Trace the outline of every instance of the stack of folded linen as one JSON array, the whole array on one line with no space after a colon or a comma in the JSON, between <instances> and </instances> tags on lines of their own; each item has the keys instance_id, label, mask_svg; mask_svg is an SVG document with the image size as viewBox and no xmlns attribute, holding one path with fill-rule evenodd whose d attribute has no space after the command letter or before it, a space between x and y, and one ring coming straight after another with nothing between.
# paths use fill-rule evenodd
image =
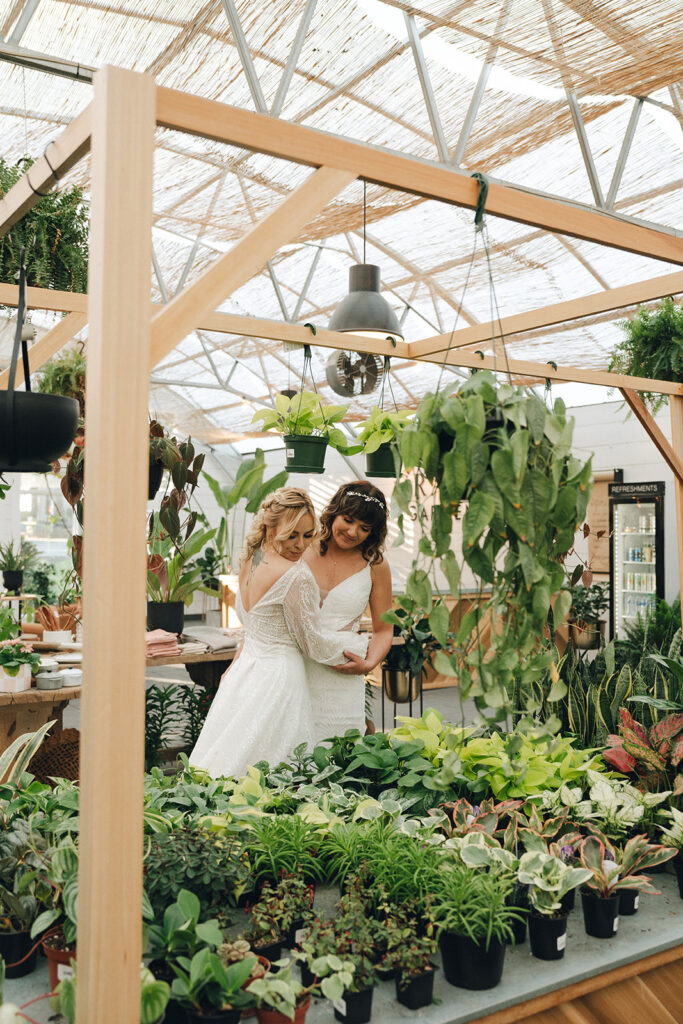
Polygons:
<instances>
[{"instance_id":1,"label":"stack of folded linen","mask_svg":"<svg viewBox=\"0 0 683 1024\"><path fill-rule=\"evenodd\" d=\"M194 625L184 630L184 635L192 640L205 644L208 650L213 653L233 650L241 643L244 631L242 627L227 629L222 629L214 627Z\"/></svg>"},{"instance_id":2,"label":"stack of folded linen","mask_svg":"<svg viewBox=\"0 0 683 1024\"><path fill-rule=\"evenodd\" d=\"M148 658L161 657L173 657L180 655L180 648L178 644L178 635L161 629L156 629L146 632L146 654Z\"/></svg>"}]
</instances>

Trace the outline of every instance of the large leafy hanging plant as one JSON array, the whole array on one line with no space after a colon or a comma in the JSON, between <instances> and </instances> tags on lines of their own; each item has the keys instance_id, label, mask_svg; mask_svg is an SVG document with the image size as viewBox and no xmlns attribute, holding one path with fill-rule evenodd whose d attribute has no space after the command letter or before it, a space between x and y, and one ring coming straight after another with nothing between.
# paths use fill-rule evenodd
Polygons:
<instances>
[{"instance_id":1,"label":"large leafy hanging plant","mask_svg":"<svg viewBox=\"0 0 683 1024\"><path fill-rule=\"evenodd\" d=\"M641 307L633 318L620 321L618 325L624 332L624 338L615 346L609 366L610 371L631 375L676 382L683 378L683 306L675 304L671 298L665 298L653 311ZM655 412L668 401L666 396L645 392L639 392L642 399Z\"/></svg>"},{"instance_id":2,"label":"large leafy hanging plant","mask_svg":"<svg viewBox=\"0 0 683 1024\"><path fill-rule=\"evenodd\" d=\"M88 211L83 202L83 190L76 185L51 192L37 202L0 240L0 282L15 283L18 278L22 247L26 248L26 285L79 292L87 292L88 252ZM26 157L13 166L0 157L0 199L4 196L35 162Z\"/></svg>"},{"instance_id":3,"label":"large leafy hanging plant","mask_svg":"<svg viewBox=\"0 0 683 1024\"><path fill-rule=\"evenodd\" d=\"M571 593L561 589L566 576L561 559L571 548L577 526L583 521L592 486L591 462L579 462L571 453L573 424L559 398L551 410L532 392L497 382L492 372L477 372L456 391L425 395L413 423L402 433L401 452L406 470L416 470L413 476L397 483L394 494L401 530L406 514L414 520L422 536L401 604L414 615L428 615L430 628L442 647L433 660L437 670L458 678L462 697L474 696L480 709L494 708L494 717L503 717L509 709L509 696L514 684L530 684L553 667L557 654L547 626L553 601L555 622L563 622L571 603ZM452 594L458 594L465 564L480 582L479 604L475 601L449 637L450 613L442 598L433 604L437 566L442 570ZM451 546L455 519L462 519L462 543L459 558ZM560 698L563 687L558 677L557 692L550 699Z\"/></svg>"}]
</instances>

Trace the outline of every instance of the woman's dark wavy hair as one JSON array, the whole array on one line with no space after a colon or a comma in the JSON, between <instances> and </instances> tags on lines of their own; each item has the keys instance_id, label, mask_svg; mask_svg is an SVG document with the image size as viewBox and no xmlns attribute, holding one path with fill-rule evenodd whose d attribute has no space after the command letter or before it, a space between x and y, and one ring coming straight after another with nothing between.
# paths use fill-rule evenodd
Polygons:
<instances>
[{"instance_id":1,"label":"woman's dark wavy hair","mask_svg":"<svg viewBox=\"0 0 683 1024\"><path fill-rule=\"evenodd\" d=\"M319 543L321 555L325 555L332 532L332 524L336 516L342 515L361 520L371 527L371 531L361 547L361 552L365 560L372 565L383 561L383 548L386 541L388 508L385 497L379 489L366 480L358 480L340 487L330 500L320 516L321 529Z\"/></svg>"}]
</instances>

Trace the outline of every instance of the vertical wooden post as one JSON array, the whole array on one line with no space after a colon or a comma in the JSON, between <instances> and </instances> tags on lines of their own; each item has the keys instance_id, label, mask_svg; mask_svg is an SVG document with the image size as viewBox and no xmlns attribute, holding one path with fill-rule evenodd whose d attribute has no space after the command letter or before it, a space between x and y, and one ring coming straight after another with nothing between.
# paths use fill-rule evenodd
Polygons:
<instances>
[{"instance_id":1,"label":"vertical wooden post","mask_svg":"<svg viewBox=\"0 0 683 1024\"><path fill-rule=\"evenodd\" d=\"M674 473L674 483L676 502L676 516L679 577L680 595L683 602L683 481ZM670 396L672 431L672 447L679 459L683 458L683 398L678 396ZM682 623L683 621L683 603L682 604Z\"/></svg>"},{"instance_id":2,"label":"vertical wooden post","mask_svg":"<svg viewBox=\"0 0 683 1024\"><path fill-rule=\"evenodd\" d=\"M86 456L84 495L84 685L82 705L77 1023L87 1024L138 1024L140 1009L143 768L144 764L145 588L146 556L145 520L148 480L148 384L150 337L150 286L155 90L153 78L107 66L94 78L89 309L90 334L87 353Z\"/></svg>"}]
</instances>

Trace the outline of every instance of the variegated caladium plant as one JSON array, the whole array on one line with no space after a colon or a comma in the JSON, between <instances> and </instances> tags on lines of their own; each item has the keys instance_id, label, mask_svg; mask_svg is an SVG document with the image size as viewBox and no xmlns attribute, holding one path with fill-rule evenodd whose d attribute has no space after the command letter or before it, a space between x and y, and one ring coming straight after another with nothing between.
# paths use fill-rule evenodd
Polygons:
<instances>
[{"instance_id":1,"label":"variegated caladium plant","mask_svg":"<svg viewBox=\"0 0 683 1024\"><path fill-rule=\"evenodd\" d=\"M619 735L609 734L608 739L608 749L602 754L605 761L625 774L638 776L638 787L646 791L671 790L673 797L683 794L683 772L680 765L683 760L683 713L673 713L659 720L648 730L638 723L626 709L622 708L620 712Z\"/></svg>"}]
</instances>

